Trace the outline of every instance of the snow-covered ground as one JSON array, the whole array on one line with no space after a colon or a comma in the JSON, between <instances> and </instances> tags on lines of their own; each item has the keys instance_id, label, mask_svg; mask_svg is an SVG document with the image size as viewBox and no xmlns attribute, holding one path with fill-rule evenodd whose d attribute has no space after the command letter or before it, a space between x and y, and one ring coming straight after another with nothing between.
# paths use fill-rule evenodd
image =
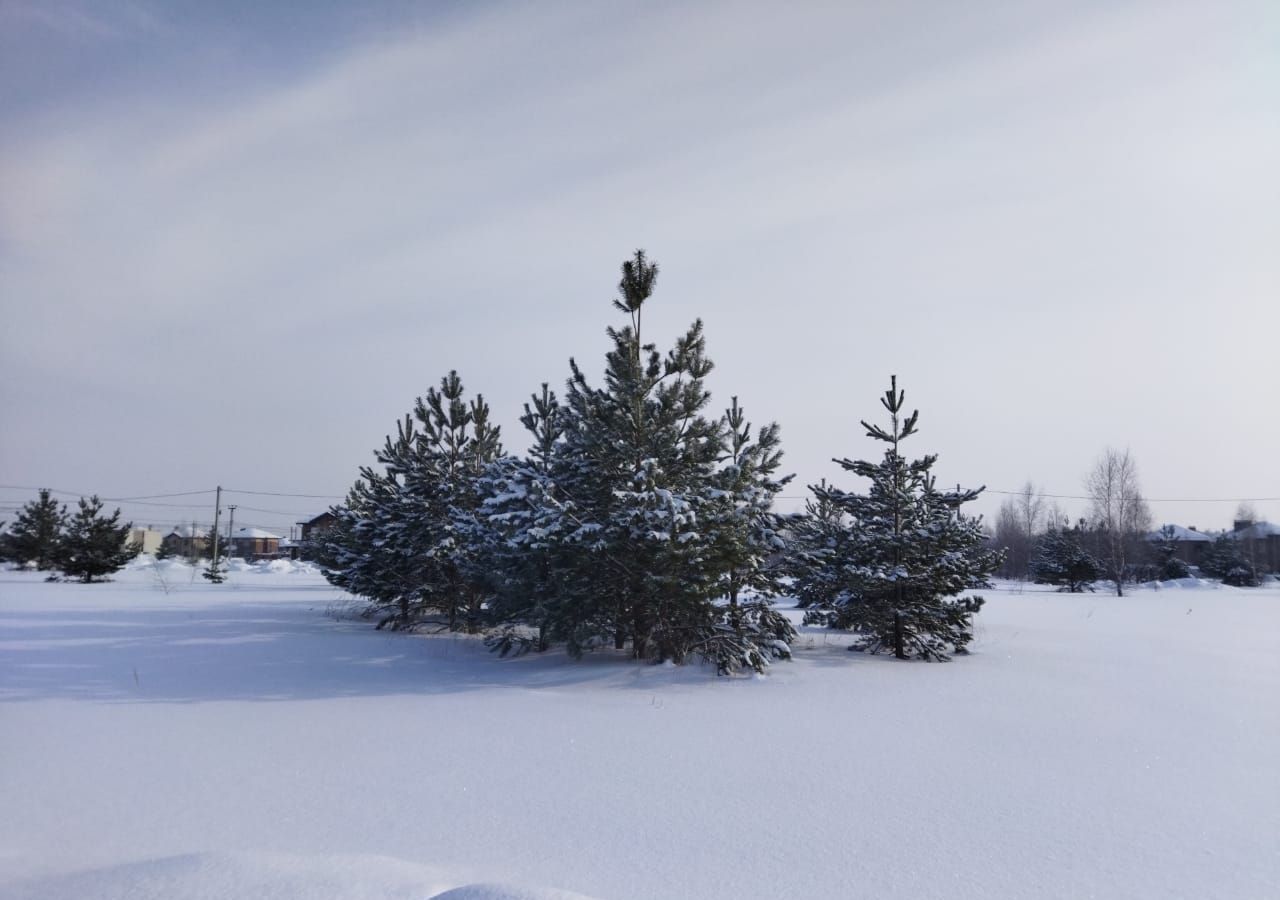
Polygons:
<instances>
[{"instance_id":1,"label":"snow-covered ground","mask_svg":"<svg viewBox=\"0 0 1280 900\"><path fill-rule=\"evenodd\" d=\"M847 638L806 630L793 663L779 663L767 678L717 679L705 669L643 666L605 653L574 664L559 654L502 661L468 638L392 635L343 616L343 599L317 575L288 564L236 571L225 586L205 585L181 564L166 563L162 573L140 566L103 585L47 584L31 573L0 573L0 896L20 898L425 898L570 897L569 891L600 898L897 897L1280 898L1280 587L1245 590L1192 585L1143 590L1130 597L1064 595L1010 587L989 593L972 655L947 664L906 663L846 652Z\"/></svg>"}]
</instances>

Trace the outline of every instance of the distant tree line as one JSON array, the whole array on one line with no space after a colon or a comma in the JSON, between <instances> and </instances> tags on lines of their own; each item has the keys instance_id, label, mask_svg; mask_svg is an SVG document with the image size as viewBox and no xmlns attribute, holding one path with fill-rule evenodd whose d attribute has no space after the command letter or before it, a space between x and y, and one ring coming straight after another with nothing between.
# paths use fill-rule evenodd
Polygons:
<instances>
[{"instance_id":1,"label":"distant tree line","mask_svg":"<svg viewBox=\"0 0 1280 900\"><path fill-rule=\"evenodd\" d=\"M1118 596L1123 596L1124 584L1185 578L1193 574L1190 565L1178 555L1178 538L1172 525L1152 533L1152 516L1140 488L1136 463L1130 452L1107 448L1084 479L1090 506L1087 514L1073 523L1030 482L1001 503L990 543L1004 553L999 575L1054 585L1071 592L1093 591L1097 581L1108 580ZM1199 573L1234 586L1257 586L1260 576L1239 541L1227 532L1217 536L1200 561ZM1253 517L1251 508L1236 514Z\"/></svg>"},{"instance_id":2,"label":"distant tree line","mask_svg":"<svg viewBox=\"0 0 1280 900\"><path fill-rule=\"evenodd\" d=\"M701 320L695 321L665 354L648 338L643 317L657 281L658 267L640 251L623 263L603 380L595 384L572 357L563 396L544 384L531 397L520 420L532 443L525 455L506 453L483 396L468 397L459 374L451 371L416 402L360 473L345 502L331 509L337 522L315 542L327 579L365 601L379 628L483 632L492 649L506 655L563 646L574 656L605 647L651 661L707 660L722 674L766 668L773 660L789 658L797 631L771 601L783 593L802 597L807 621L858 634L857 649L941 661L972 641L972 618L983 600L960 595L985 585L1001 554L986 546L980 521L961 512L979 491L938 489L930 472L936 457L907 460L899 444L915 432L918 413L907 414L895 378L883 398L889 427L863 423L868 435L886 446L879 462L838 460L843 468L871 483L865 495L818 484L806 514L782 517L772 504L792 476L780 474L782 451L778 425L753 426L737 396L715 415L705 380L712 370Z\"/></svg>"}]
</instances>

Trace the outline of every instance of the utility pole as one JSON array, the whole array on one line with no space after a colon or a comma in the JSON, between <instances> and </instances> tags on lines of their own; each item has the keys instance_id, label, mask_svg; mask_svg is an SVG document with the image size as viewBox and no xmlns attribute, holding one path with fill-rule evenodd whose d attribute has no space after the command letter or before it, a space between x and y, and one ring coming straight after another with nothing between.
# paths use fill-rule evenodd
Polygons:
<instances>
[{"instance_id":1,"label":"utility pole","mask_svg":"<svg viewBox=\"0 0 1280 900\"><path fill-rule=\"evenodd\" d=\"M215 514L212 532L212 566L216 570L218 563L218 543L219 535L218 531L220 515L220 505L222 488L218 485L217 490L215 504Z\"/></svg>"},{"instance_id":2,"label":"utility pole","mask_svg":"<svg viewBox=\"0 0 1280 900\"><path fill-rule=\"evenodd\" d=\"M234 533L234 513L237 506L234 504L229 504L229 508L228 545L228 552L229 558L232 551L232 537Z\"/></svg>"}]
</instances>

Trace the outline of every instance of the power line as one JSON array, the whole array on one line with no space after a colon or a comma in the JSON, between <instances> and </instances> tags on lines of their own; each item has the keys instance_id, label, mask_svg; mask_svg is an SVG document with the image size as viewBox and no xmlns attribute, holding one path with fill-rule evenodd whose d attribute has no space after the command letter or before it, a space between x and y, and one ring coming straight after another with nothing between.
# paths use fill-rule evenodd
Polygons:
<instances>
[{"instance_id":1,"label":"power line","mask_svg":"<svg viewBox=\"0 0 1280 900\"><path fill-rule=\"evenodd\" d=\"M47 491L54 494L82 497L90 496L90 493L42 487L21 486L13 485L0 485L0 489L11 490L36 491Z\"/></svg>"},{"instance_id":2,"label":"power line","mask_svg":"<svg viewBox=\"0 0 1280 900\"><path fill-rule=\"evenodd\" d=\"M302 512L296 511L286 511L266 509L243 505L238 505L237 508L240 509L267 514L287 516L310 515L312 511L306 511Z\"/></svg>"},{"instance_id":3,"label":"power line","mask_svg":"<svg viewBox=\"0 0 1280 900\"><path fill-rule=\"evenodd\" d=\"M1259 503L1280 501L1280 497L1240 498L1155 498L1143 496L1143 501L1150 503L1234 503L1252 502ZM1091 500L1094 498L1083 495L1069 495L1035 492L1035 496L1050 499ZM982 493L1016 496L1025 495L1025 491L1011 491L986 488ZM796 501L811 499L807 496L780 495L774 499Z\"/></svg>"},{"instance_id":4,"label":"power line","mask_svg":"<svg viewBox=\"0 0 1280 900\"><path fill-rule=\"evenodd\" d=\"M226 488L226 492L231 493L261 496L269 496L299 498L316 499L325 499L342 500L346 496L296 493L256 491Z\"/></svg>"},{"instance_id":5,"label":"power line","mask_svg":"<svg viewBox=\"0 0 1280 900\"><path fill-rule=\"evenodd\" d=\"M169 506L179 508L196 508L192 505L176 504L150 503L146 502L154 499L184 497L216 493L214 489L161 494L122 497L108 496L99 496L105 502L125 502L136 503L140 505ZM54 488L8 485L0 485L0 489L8 490L41 491L47 491L53 494L80 497L92 496L94 492L74 491Z\"/></svg>"},{"instance_id":6,"label":"power line","mask_svg":"<svg viewBox=\"0 0 1280 900\"><path fill-rule=\"evenodd\" d=\"M1145 497L1140 498L1147 502L1187 503L1202 502L1208 503L1231 502L1237 503L1246 502L1273 502L1280 501L1280 497L1237 498L1157 498ZM1053 499L1092 500L1091 496L1053 494L1034 492L1036 496ZM984 492L1005 495L1025 495L1026 491L1009 491L987 488Z\"/></svg>"},{"instance_id":7,"label":"power line","mask_svg":"<svg viewBox=\"0 0 1280 900\"><path fill-rule=\"evenodd\" d=\"M165 498L192 497L215 494L217 489L209 489L159 494L128 496L100 496L104 502L123 503L139 506L158 507L180 509L203 509L205 504L162 503L154 500ZM296 493L252 491L224 489L224 493L231 493L264 496L313 499L342 500L343 496ZM0 485L0 489L38 492L44 490L56 495L81 498L90 496L92 492L87 492L53 488L13 485ZM309 514L313 511L287 511L264 509L242 506L242 508L258 512L276 515L295 516ZM12 506L16 509L22 508L22 503L14 501ZM0 503L0 508L4 508L4 504Z\"/></svg>"},{"instance_id":8,"label":"power line","mask_svg":"<svg viewBox=\"0 0 1280 900\"><path fill-rule=\"evenodd\" d=\"M136 501L191 496L212 494L216 492L216 488L204 490L190 491L164 494L146 495L131 497L122 497L102 498L117 502Z\"/></svg>"},{"instance_id":9,"label":"power line","mask_svg":"<svg viewBox=\"0 0 1280 900\"><path fill-rule=\"evenodd\" d=\"M142 501L125 498L103 497L101 499L106 502L121 502L139 506L158 507L163 507L181 509L200 509L205 508L208 504L179 504L148 501Z\"/></svg>"}]
</instances>

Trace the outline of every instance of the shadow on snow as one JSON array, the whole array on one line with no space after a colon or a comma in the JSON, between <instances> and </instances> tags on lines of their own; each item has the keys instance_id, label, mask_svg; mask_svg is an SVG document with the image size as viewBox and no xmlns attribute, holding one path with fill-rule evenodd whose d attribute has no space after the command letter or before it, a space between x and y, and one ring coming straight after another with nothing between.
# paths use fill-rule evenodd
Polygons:
<instances>
[{"instance_id":1,"label":"shadow on snow","mask_svg":"<svg viewBox=\"0 0 1280 900\"><path fill-rule=\"evenodd\" d=\"M591 653L574 662L560 649L505 660L488 651L478 636L376 632L371 622L342 615L331 589L273 601L219 597L220 602L189 605L179 598L142 608L0 609L0 702L64 699L130 703L147 702L186 703L237 700L271 701L450 693L492 688L547 690L585 684L649 689L673 683L707 685L747 679L716 679L711 669L696 662L680 667L646 665L612 649Z\"/></svg>"}]
</instances>

